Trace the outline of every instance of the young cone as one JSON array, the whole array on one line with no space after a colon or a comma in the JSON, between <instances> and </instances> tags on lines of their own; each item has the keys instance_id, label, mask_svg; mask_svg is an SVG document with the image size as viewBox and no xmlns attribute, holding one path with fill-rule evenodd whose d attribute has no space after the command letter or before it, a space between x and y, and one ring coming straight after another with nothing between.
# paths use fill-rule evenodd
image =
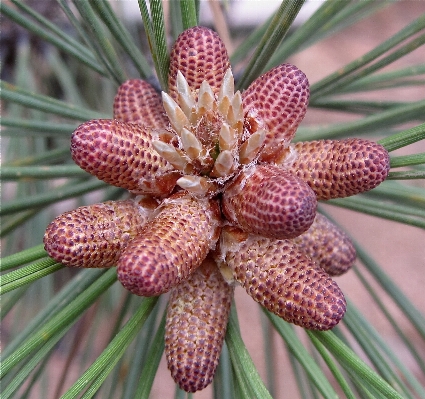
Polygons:
<instances>
[{"instance_id":1,"label":"young cone","mask_svg":"<svg viewBox=\"0 0 425 399\"><path fill-rule=\"evenodd\" d=\"M334 281L319 267L299 250L292 240L276 240L247 234L238 229L224 226L220 242L220 254L216 259L225 272L228 267L233 273L234 279L239 282L253 299L275 314L287 321L307 329L320 330L327 330L333 328L342 318L346 309L346 302L342 292Z\"/></svg>"},{"instance_id":2,"label":"young cone","mask_svg":"<svg viewBox=\"0 0 425 399\"><path fill-rule=\"evenodd\" d=\"M225 73L230 66L229 60L226 48L217 33L205 27L196 26L181 33L174 44L170 55L169 84L169 94L174 100L178 100L177 79L177 71L182 73L189 85L191 90L198 90L204 80L211 86L214 93L217 95L222 83Z\"/></svg>"},{"instance_id":3,"label":"young cone","mask_svg":"<svg viewBox=\"0 0 425 399\"><path fill-rule=\"evenodd\" d=\"M44 237L45 249L51 258L68 266L94 268L110 267L115 266L121 253L131 239L139 233L157 205L156 201L142 200L124 200L122 201L111 201L78 208L60 215L51 222L47 228Z\"/></svg>"},{"instance_id":4,"label":"young cone","mask_svg":"<svg viewBox=\"0 0 425 399\"><path fill-rule=\"evenodd\" d=\"M384 147L374 142L362 139L353 138L342 140L325 140L295 143L294 148L298 155L288 170L307 182L316 194L318 200L326 200L334 198L342 198L371 190L385 180L389 172L390 166L388 153Z\"/></svg>"},{"instance_id":5,"label":"young cone","mask_svg":"<svg viewBox=\"0 0 425 399\"><path fill-rule=\"evenodd\" d=\"M300 250L306 254L319 266L332 276L337 276L342 274L349 270L356 259L356 251L349 237L339 228L323 215L317 214L313 223L309 230L298 237L294 238L294 242L299 246Z\"/></svg>"},{"instance_id":6,"label":"young cone","mask_svg":"<svg viewBox=\"0 0 425 399\"><path fill-rule=\"evenodd\" d=\"M254 165L244 170L240 174L225 191L222 202L223 212L232 223L247 232L275 238L284 239L296 237L307 230L313 222L316 212L317 201L314 193L306 183L290 173L272 165Z\"/></svg>"},{"instance_id":7,"label":"young cone","mask_svg":"<svg viewBox=\"0 0 425 399\"><path fill-rule=\"evenodd\" d=\"M124 287L133 293L140 296L150 296L159 295L168 291L190 275L203 261L218 239L220 222L218 206L216 202L207 200L197 200L181 191L166 199L158 209L159 213L147 223L137 237L131 241L119 259L117 271L118 278Z\"/></svg>"},{"instance_id":8,"label":"young cone","mask_svg":"<svg viewBox=\"0 0 425 399\"><path fill-rule=\"evenodd\" d=\"M200 267L188 278L172 289L168 305L166 318L165 351L167 362L173 378L180 388L188 392L194 392L203 389L212 382L219 359L224 339L234 288L225 282L214 261L207 257Z\"/></svg>"},{"instance_id":9,"label":"young cone","mask_svg":"<svg viewBox=\"0 0 425 399\"><path fill-rule=\"evenodd\" d=\"M255 80L242 94L245 114L253 116L266 125L267 134L265 140L264 149L260 158L262 161L273 162L275 153L286 147L295 135L298 126L304 118L307 109L309 98L309 83L305 74L295 66L290 64L282 64L272 69Z\"/></svg>"},{"instance_id":10,"label":"young cone","mask_svg":"<svg viewBox=\"0 0 425 399\"><path fill-rule=\"evenodd\" d=\"M153 128L162 129L166 128L169 124L169 122L162 104L162 99L160 94L148 83L139 79L133 79L125 82L120 86L115 97L113 108L114 110L114 119L128 123L135 123Z\"/></svg>"},{"instance_id":11,"label":"young cone","mask_svg":"<svg viewBox=\"0 0 425 399\"><path fill-rule=\"evenodd\" d=\"M152 137L151 130L140 125L104 119L105 120L92 120L82 124L73 132L71 140L71 155L76 164L86 171L109 184L126 189L135 194L149 194L160 196L170 193L179 177L172 166L156 152L152 146Z\"/></svg>"}]
</instances>

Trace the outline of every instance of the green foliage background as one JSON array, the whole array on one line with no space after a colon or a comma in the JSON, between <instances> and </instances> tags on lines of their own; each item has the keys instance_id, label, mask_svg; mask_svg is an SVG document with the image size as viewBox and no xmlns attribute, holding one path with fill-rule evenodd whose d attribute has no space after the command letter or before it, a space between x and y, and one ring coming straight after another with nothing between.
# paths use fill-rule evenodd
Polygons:
<instances>
[{"instance_id":1,"label":"green foliage background","mask_svg":"<svg viewBox=\"0 0 425 399\"><path fill-rule=\"evenodd\" d=\"M182 30L198 23L199 7L207 5L194 0L138 2L144 29L141 33L136 26L124 24L108 1L57 0L50 12L63 18L54 18L23 1L11 0L0 4L3 21L2 40L10 40L13 63L3 57L1 91L3 103L2 128L2 245L1 276L3 349L1 375L2 398L91 398L153 398L152 383L164 365L159 365L164 345L164 298L139 298L128 293L117 283L114 270L70 270L48 258L41 244L44 229L56 214L80 205L121 197L125 193L91 177L72 163L69 152L70 133L84 120L111 116L111 106L117 86L127 78L142 77L165 89L170 45ZM400 288L400 282L410 278L401 261L399 277L393 279L386 273L385 265L377 262L374 254L357 245L359 260L351 273L361 281L362 289L389 324L398 347L393 346L358 309L347 292L349 309L341 325L329 332L305 332L264 311L262 318L263 350L267 368L259 373L242 339L236 307L232 309L225 345L213 387L207 394L216 398L253 398L286 397L284 393L276 391L277 379L283 378L270 336L284 345L292 370L290 374L301 398L425 398L425 319L423 313ZM425 50L425 11L397 33L362 56L313 84L310 109L356 114L352 121L321 125L303 125L295 137L299 140L353 136L375 138L390 151L392 168L388 180L372 192L350 198L328 201L331 206L321 209L332 212L332 206L344 208L392 221L393 234L398 235L398 225L422 233L425 228L425 153L416 153L413 144L425 139L425 101L369 100L368 93L424 86L425 63L382 71L387 66L416 50ZM242 37L230 58L234 69L239 71L237 85L241 90L262 73L322 40L392 4L388 1L327 1L304 23L295 30L290 27L304 0L282 1L279 8L267 22ZM216 28L225 33L228 28L216 15ZM193 397L176 389L175 398ZM400 353L407 353L408 363L400 358ZM403 248L387 248L395 254ZM170 9L164 16L164 5Z\"/></svg>"}]
</instances>

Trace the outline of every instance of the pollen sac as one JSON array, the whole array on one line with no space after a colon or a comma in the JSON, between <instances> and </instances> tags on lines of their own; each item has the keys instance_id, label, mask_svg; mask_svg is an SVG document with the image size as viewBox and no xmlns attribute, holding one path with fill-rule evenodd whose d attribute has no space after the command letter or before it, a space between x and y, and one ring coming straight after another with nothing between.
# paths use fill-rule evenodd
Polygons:
<instances>
[{"instance_id":1,"label":"pollen sac","mask_svg":"<svg viewBox=\"0 0 425 399\"><path fill-rule=\"evenodd\" d=\"M313 222L316 212L317 201L314 193L305 182L283 169L270 165L255 165L246 169L232 182L223 195L222 206L223 212L229 221L247 232L280 239L294 238L307 230Z\"/></svg>"},{"instance_id":2,"label":"pollen sac","mask_svg":"<svg viewBox=\"0 0 425 399\"><path fill-rule=\"evenodd\" d=\"M158 214L146 224L137 237L132 240L120 257L117 270L118 278L124 287L133 293L140 296L152 296L159 295L168 291L190 275L203 261L218 239L220 218L217 202L206 200L197 200L186 193L181 192L173 195L164 201L157 210Z\"/></svg>"},{"instance_id":3,"label":"pollen sac","mask_svg":"<svg viewBox=\"0 0 425 399\"><path fill-rule=\"evenodd\" d=\"M244 109L245 114L254 120L258 118L257 123L265 123L266 127L268 131L265 140L264 148L260 160L268 162L273 162L276 153L287 146L296 133L296 129L303 119L307 109L309 98L309 83L307 78L303 72L296 67L290 64L283 64L272 69L258 78L242 93Z\"/></svg>"},{"instance_id":4,"label":"pollen sac","mask_svg":"<svg viewBox=\"0 0 425 399\"><path fill-rule=\"evenodd\" d=\"M71 154L74 161L84 170L109 184L129 190L132 194L151 194L157 196L162 196L171 192L175 185L176 181L180 176L169 163L156 152L152 146L152 137L151 130L137 124L120 122L116 120L101 119L89 121L79 126L74 132L71 139Z\"/></svg>"},{"instance_id":5,"label":"pollen sac","mask_svg":"<svg viewBox=\"0 0 425 399\"><path fill-rule=\"evenodd\" d=\"M214 93L217 95L222 83L225 73L230 66L229 58L225 47L219 36L213 31L204 27L195 26L181 33L174 44L170 55L169 84L169 94L174 100L178 100L177 76L179 70L187 81L191 90L195 91L199 89L204 81L208 83Z\"/></svg>"},{"instance_id":6,"label":"pollen sac","mask_svg":"<svg viewBox=\"0 0 425 399\"><path fill-rule=\"evenodd\" d=\"M346 197L371 190L385 180L389 172L390 166L388 153L383 146L371 141L353 138L342 140L325 140L295 143L294 148L299 154L288 170L307 182L316 194L318 200L325 200Z\"/></svg>"},{"instance_id":7,"label":"pollen sac","mask_svg":"<svg viewBox=\"0 0 425 399\"><path fill-rule=\"evenodd\" d=\"M351 268L356 259L356 251L349 237L338 227L323 215L317 214L315 219L308 231L299 236L294 239L294 243L296 243L302 252L306 254L319 266L332 276L337 276L342 274Z\"/></svg>"},{"instance_id":8,"label":"pollen sac","mask_svg":"<svg viewBox=\"0 0 425 399\"><path fill-rule=\"evenodd\" d=\"M112 201L81 207L61 215L52 221L47 228L44 237L44 246L50 257L67 266L93 268L114 267L120 255L131 239L138 234L153 212L154 208L158 205L155 200L143 199L130 199L132 200Z\"/></svg>"},{"instance_id":9,"label":"pollen sac","mask_svg":"<svg viewBox=\"0 0 425 399\"><path fill-rule=\"evenodd\" d=\"M172 289L168 305L166 317L165 348L166 359L173 378L180 388L188 392L194 392L203 389L212 382L219 359L224 339L234 290L232 286L226 283L222 277L214 261L207 257L200 267L188 278Z\"/></svg>"},{"instance_id":10,"label":"pollen sac","mask_svg":"<svg viewBox=\"0 0 425 399\"><path fill-rule=\"evenodd\" d=\"M312 260L302 253L292 240L282 240L270 239L259 236L249 235L236 228L225 226L223 230L220 242L220 254L217 258L217 262L225 262L233 272L234 277L245 289L252 298L273 313L287 321L307 329L320 330L327 330L333 328L342 318L346 310L346 302L342 292L337 285L324 270L317 266Z\"/></svg>"},{"instance_id":11,"label":"pollen sac","mask_svg":"<svg viewBox=\"0 0 425 399\"><path fill-rule=\"evenodd\" d=\"M113 108L114 110L114 119L128 123L134 123L159 129L167 127L169 123L162 105L161 95L148 83L139 79L133 79L125 82L120 86L115 97Z\"/></svg>"}]
</instances>

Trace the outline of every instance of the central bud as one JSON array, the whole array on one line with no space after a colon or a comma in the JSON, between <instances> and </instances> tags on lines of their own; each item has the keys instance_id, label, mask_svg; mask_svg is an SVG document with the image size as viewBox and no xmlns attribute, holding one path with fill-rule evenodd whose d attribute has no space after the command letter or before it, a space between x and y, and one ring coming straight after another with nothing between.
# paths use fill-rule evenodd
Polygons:
<instances>
[{"instance_id":1,"label":"central bud","mask_svg":"<svg viewBox=\"0 0 425 399\"><path fill-rule=\"evenodd\" d=\"M229 68L225 75L219 92L216 96L207 81L203 82L198 90L192 90L181 72L177 74L177 84L178 97L176 102L166 93L162 93L163 104L173 130L159 131L153 144L156 151L178 170L182 172L182 177L177 180L177 185L186 190L199 195L213 195L223 189L225 183L234 176L241 166L250 164L258 158L265 138L266 132L260 120L252 113L245 117L243 110L242 99L240 92L234 92L234 81L232 73Z\"/></svg>"}]
</instances>

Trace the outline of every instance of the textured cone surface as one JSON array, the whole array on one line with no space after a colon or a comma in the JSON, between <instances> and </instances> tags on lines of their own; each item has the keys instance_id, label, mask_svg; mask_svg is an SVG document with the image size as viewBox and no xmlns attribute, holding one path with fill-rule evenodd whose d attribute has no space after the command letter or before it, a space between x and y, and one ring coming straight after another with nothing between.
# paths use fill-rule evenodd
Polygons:
<instances>
[{"instance_id":1,"label":"textured cone surface","mask_svg":"<svg viewBox=\"0 0 425 399\"><path fill-rule=\"evenodd\" d=\"M241 284L253 299L275 314L287 321L308 329L327 330L335 326L342 318L346 309L346 303L342 292L334 281L319 267L301 252L292 240L276 240L245 234L234 228L224 227L220 243L221 253L221 261L226 262L228 267L233 271L234 278Z\"/></svg>"},{"instance_id":2,"label":"textured cone surface","mask_svg":"<svg viewBox=\"0 0 425 399\"><path fill-rule=\"evenodd\" d=\"M115 266L120 255L130 240L140 232L153 210L149 207L142 207L134 199L124 201L113 201L81 207L61 215L51 222L47 228L44 237L45 249L51 258L68 266L95 268Z\"/></svg>"},{"instance_id":3,"label":"textured cone surface","mask_svg":"<svg viewBox=\"0 0 425 399\"><path fill-rule=\"evenodd\" d=\"M149 83L139 79L133 79L123 83L119 88L114 101L114 118L122 122L131 123L135 123L154 128L164 128L168 126L169 122L164 109L161 96Z\"/></svg>"},{"instance_id":4,"label":"textured cone surface","mask_svg":"<svg viewBox=\"0 0 425 399\"><path fill-rule=\"evenodd\" d=\"M270 165L258 165L250 168L240 174L224 193L222 204L224 214L233 223L245 231L265 236L283 239L296 237L307 230L313 222L316 212L317 201L314 193L306 183L281 168Z\"/></svg>"},{"instance_id":5,"label":"textured cone surface","mask_svg":"<svg viewBox=\"0 0 425 399\"><path fill-rule=\"evenodd\" d=\"M291 64L283 64L272 69L255 80L242 95L245 115L249 112L257 115L266 125L268 132L265 139L265 147L262 154L261 159L267 161L273 160L273 154L280 148L285 148L294 136L297 128L303 119L307 109L309 97L309 83L307 78L303 72Z\"/></svg>"},{"instance_id":6,"label":"textured cone surface","mask_svg":"<svg viewBox=\"0 0 425 399\"><path fill-rule=\"evenodd\" d=\"M174 168L154 150L151 143L152 136L149 130L137 124L125 123L114 120L91 120L81 125L74 131L71 141L71 152L73 160L84 170L109 184L126 189L135 194L141 194L164 195L169 193L174 187L179 175L173 172Z\"/></svg>"},{"instance_id":7,"label":"textured cone surface","mask_svg":"<svg viewBox=\"0 0 425 399\"><path fill-rule=\"evenodd\" d=\"M229 60L226 48L217 33L207 28L198 26L189 29L180 34L173 46L170 57L169 82L169 95L177 101L178 95L176 80L179 69L186 79L191 89L196 90L200 88L201 84L205 79L211 87L213 92L217 94L221 86L225 73L230 66Z\"/></svg>"},{"instance_id":8,"label":"textured cone surface","mask_svg":"<svg viewBox=\"0 0 425 399\"><path fill-rule=\"evenodd\" d=\"M233 291L233 287L226 283L222 277L214 261L207 258L199 268L188 279L183 281L171 291L166 317L165 350L168 366L175 381L182 389L188 392L194 392L203 389L212 382L219 359L225 335Z\"/></svg>"},{"instance_id":9,"label":"textured cone surface","mask_svg":"<svg viewBox=\"0 0 425 399\"><path fill-rule=\"evenodd\" d=\"M306 181L315 192L319 201L335 198L341 198L364 192L372 189L386 179L390 166L388 153L383 146L371 141L356 138L341 140L326 140L296 143L294 147L299 155L289 170L300 178Z\"/></svg>"},{"instance_id":10,"label":"textured cone surface","mask_svg":"<svg viewBox=\"0 0 425 399\"><path fill-rule=\"evenodd\" d=\"M356 251L349 237L339 228L323 215L317 214L315 219L312 225L308 231L295 238L294 241L299 247L301 251L308 255L313 261L330 275L335 276L345 273L353 264L356 259Z\"/></svg>"},{"instance_id":11,"label":"textured cone surface","mask_svg":"<svg viewBox=\"0 0 425 399\"><path fill-rule=\"evenodd\" d=\"M145 296L159 295L166 292L186 278L200 265L217 241L219 232L219 220L218 207L215 202L206 200L198 201L189 195L178 193L164 201L159 214L146 224L140 234L130 242L118 261L117 273L122 285L136 295Z\"/></svg>"}]
</instances>

